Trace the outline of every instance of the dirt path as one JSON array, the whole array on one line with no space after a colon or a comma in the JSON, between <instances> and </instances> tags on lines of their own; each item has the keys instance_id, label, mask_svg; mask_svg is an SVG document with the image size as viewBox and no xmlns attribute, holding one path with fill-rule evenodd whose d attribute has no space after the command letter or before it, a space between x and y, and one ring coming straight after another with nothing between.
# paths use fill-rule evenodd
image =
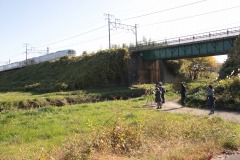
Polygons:
<instances>
[{"instance_id":1,"label":"dirt path","mask_svg":"<svg viewBox=\"0 0 240 160\"><path fill-rule=\"evenodd\" d=\"M211 115L207 115L211 112L209 110L205 109L190 108L186 107L182 108L182 106L177 103L177 100L172 100L174 101L165 101L167 102L163 104L163 108L161 110L168 112L177 113L184 113L196 115L211 116L209 117L215 116L219 117L227 121L236 122L236 123L240 123L240 112L234 112L222 111L218 111L216 107L216 109L215 113ZM225 153L221 155L215 157L210 160L240 160L240 151L234 151L230 153ZM151 102L146 105L156 108L156 106L154 102Z\"/></svg>"},{"instance_id":2,"label":"dirt path","mask_svg":"<svg viewBox=\"0 0 240 160\"><path fill-rule=\"evenodd\" d=\"M172 100L174 101L165 101L167 102L163 104L163 108L161 110L168 112L179 113L185 113L197 115L215 116L216 116L228 121L240 123L240 112L234 112L222 111L218 111L216 107L216 109L215 113L211 115L207 115L211 112L210 111L206 109L190 108L186 107L182 108L182 106L177 103L177 100ZM156 107L155 103L153 102L148 103L149 106Z\"/></svg>"}]
</instances>

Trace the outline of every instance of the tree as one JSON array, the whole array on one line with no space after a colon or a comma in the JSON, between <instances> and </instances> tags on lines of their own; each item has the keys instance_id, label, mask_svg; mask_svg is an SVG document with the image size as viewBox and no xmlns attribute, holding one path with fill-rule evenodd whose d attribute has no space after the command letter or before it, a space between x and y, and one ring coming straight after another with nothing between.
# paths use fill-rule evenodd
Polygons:
<instances>
[{"instance_id":1,"label":"tree","mask_svg":"<svg viewBox=\"0 0 240 160\"><path fill-rule=\"evenodd\" d=\"M224 73L221 75L221 79L222 78L226 77L226 75L237 75L240 69L240 35L236 40L232 49L229 53L228 56L227 60L226 60L222 66L221 71Z\"/></svg>"},{"instance_id":2,"label":"tree","mask_svg":"<svg viewBox=\"0 0 240 160\"><path fill-rule=\"evenodd\" d=\"M87 55L87 51L83 51L82 53L83 57L85 55Z\"/></svg>"},{"instance_id":3,"label":"tree","mask_svg":"<svg viewBox=\"0 0 240 160\"><path fill-rule=\"evenodd\" d=\"M182 75L187 78L191 78L189 79L194 80L198 78L199 76L202 77L205 75L203 74L210 71L214 71L217 65L217 63L214 57L198 57L200 58L183 59L179 60L180 65L179 72Z\"/></svg>"}]
</instances>

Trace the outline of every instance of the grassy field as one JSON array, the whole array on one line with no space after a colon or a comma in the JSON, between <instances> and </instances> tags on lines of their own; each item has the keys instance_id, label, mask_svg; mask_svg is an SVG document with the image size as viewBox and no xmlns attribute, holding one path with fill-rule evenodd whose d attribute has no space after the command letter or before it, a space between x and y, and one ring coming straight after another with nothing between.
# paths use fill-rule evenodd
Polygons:
<instances>
[{"instance_id":1,"label":"grassy field","mask_svg":"<svg viewBox=\"0 0 240 160\"><path fill-rule=\"evenodd\" d=\"M144 92L145 89L140 87L117 87L119 88L114 87L116 88L97 89L75 90L76 91L56 92L39 94L28 92L4 92L0 93L0 111L5 110L31 109L35 108L39 108L47 106L62 106L82 103L103 101L106 100L127 99L141 96Z\"/></svg>"},{"instance_id":2,"label":"grassy field","mask_svg":"<svg viewBox=\"0 0 240 160\"><path fill-rule=\"evenodd\" d=\"M169 159L173 160L186 159L205 159L228 149L232 150L240 147L240 124L226 122L219 118L203 116L196 116L180 114L173 114L146 107L144 105L149 98L143 95L142 97L125 100L118 100L70 105L59 107L48 106L39 108L24 110L3 110L0 114L0 159L101 159ZM166 97L170 99L175 99L180 96L170 91L170 87L167 84L166 88L168 91ZM73 92L58 92L49 94L43 96L55 97L72 94ZM24 99L25 97L38 99L44 95L32 95L29 93L22 93L20 99ZM11 97L14 99L19 93L12 93L0 94L2 98ZM149 88L153 85L143 85L142 88ZM105 90L97 92L100 94L110 91ZM83 93L83 91L75 91L76 92Z\"/></svg>"}]
</instances>

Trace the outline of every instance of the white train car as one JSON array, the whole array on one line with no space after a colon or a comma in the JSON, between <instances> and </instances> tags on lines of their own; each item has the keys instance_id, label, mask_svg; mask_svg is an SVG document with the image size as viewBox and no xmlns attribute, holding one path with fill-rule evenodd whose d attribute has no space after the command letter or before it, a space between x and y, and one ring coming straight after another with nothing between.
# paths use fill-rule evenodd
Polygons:
<instances>
[{"instance_id":1,"label":"white train car","mask_svg":"<svg viewBox=\"0 0 240 160\"><path fill-rule=\"evenodd\" d=\"M47 61L55 60L65 56L68 55L73 57L76 56L76 52L73 50L65 50L61 51L56 51L58 52L48 54L43 56L32 58L35 63L39 63Z\"/></svg>"},{"instance_id":2,"label":"white train car","mask_svg":"<svg viewBox=\"0 0 240 160\"><path fill-rule=\"evenodd\" d=\"M0 71L10 70L13 69L19 68L19 62L15 62L13 63L1 66L0 67Z\"/></svg>"},{"instance_id":3,"label":"white train car","mask_svg":"<svg viewBox=\"0 0 240 160\"><path fill-rule=\"evenodd\" d=\"M47 54L42 56L31 58L26 61L26 60L18 62L16 62L9 64L1 66L0 67L0 72L4 71L9 70L25 67L26 65L37 64L43 62L55 60L68 55L75 58L76 54L75 50L69 49L67 50L59 51L52 53Z\"/></svg>"}]
</instances>

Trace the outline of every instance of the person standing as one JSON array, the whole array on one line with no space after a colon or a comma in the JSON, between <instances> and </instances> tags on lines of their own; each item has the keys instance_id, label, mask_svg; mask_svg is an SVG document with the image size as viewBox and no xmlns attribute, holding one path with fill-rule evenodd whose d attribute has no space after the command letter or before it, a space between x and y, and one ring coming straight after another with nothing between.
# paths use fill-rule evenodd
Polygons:
<instances>
[{"instance_id":1,"label":"person standing","mask_svg":"<svg viewBox=\"0 0 240 160\"><path fill-rule=\"evenodd\" d=\"M160 88L157 87L156 89L155 96L155 101L157 105L157 109L161 109L162 107L162 93L160 89Z\"/></svg>"},{"instance_id":2,"label":"person standing","mask_svg":"<svg viewBox=\"0 0 240 160\"><path fill-rule=\"evenodd\" d=\"M180 89L181 97L181 103L182 107L185 107L186 91L186 86L185 82L181 82L181 91Z\"/></svg>"},{"instance_id":3,"label":"person standing","mask_svg":"<svg viewBox=\"0 0 240 160\"><path fill-rule=\"evenodd\" d=\"M212 85L209 85L208 88L208 93L207 97L208 101L208 104L210 108L210 112L209 115L214 114L215 108L215 101L214 92L215 92Z\"/></svg>"},{"instance_id":4,"label":"person standing","mask_svg":"<svg viewBox=\"0 0 240 160\"><path fill-rule=\"evenodd\" d=\"M161 92L161 97L162 95L161 99L162 97L162 103L165 103L165 99L164 95L166 91L162 83L163 82L157 82L156 87L157 88L159 88Z\"/></svg>"}]
</instances>

